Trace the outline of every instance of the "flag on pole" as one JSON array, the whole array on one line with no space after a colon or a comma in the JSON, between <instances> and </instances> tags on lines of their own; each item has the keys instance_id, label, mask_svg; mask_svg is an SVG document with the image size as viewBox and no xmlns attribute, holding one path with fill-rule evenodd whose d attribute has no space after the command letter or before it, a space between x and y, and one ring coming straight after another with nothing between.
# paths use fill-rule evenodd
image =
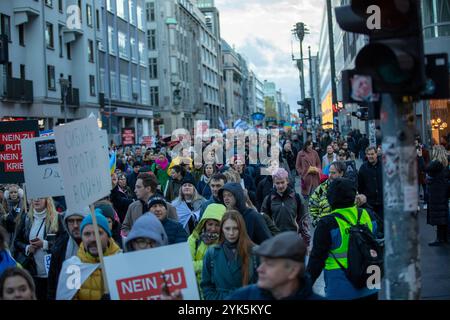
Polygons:
<instances>
[{"instance_id":1,"label":"flag on pole","mask_svg":"<svg viewBox=\"0 0 450 320\"><path fill-rule=\"evenodd\" d=\"M110 174L113 174L115 172L116 168L116 151L115 151L111 154L110 159L109 165L110 169Z\"/></svg>"}]
</instances>

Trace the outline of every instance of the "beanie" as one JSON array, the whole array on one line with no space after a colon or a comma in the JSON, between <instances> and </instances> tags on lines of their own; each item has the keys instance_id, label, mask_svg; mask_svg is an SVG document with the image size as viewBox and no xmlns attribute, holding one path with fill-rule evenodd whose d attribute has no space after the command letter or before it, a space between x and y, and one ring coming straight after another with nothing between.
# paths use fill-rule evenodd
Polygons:
<instances>
[{"instance_id":1,"label":"beanie","mask_svg":"<svg viewBox=\"0 0 450 320\"><path fill-rule=\"evenodd\" d=\"M98 226L104 230L108 235L111 238L112 234L107 221L106 217L101 214L100 210L96 208L95 213ZM80 229L81 234L83 233L83 229L88 225L93 224L92 215L92 213L84 218L81 224Z\"/></svg>"},{"instance_id":2,"label":"beanie","mask_svg":"<svg viewBox=\"0 0 450 320\"><path fill-rule=\"evenodd\" d=\"M353 181L347 178L337 178L332 181L329 185L327 193L327 198L330 205L332 209L336 209L345 208L351 207L355 205L355 199L357 190L355 185Z\"/></svg>"},{"instance_id":3,"label":"beanie","mask_svg":"<svg viewBox=\"0 0 450 320\"><path fill-rule=\"evenodd\" d=\"M109 218L113 221L115 220L115 215L113 207L109 204L105 203L100 203L95 205L96 212L97 212L101 213L104 217Z\"/></svg>"}]
</instances>

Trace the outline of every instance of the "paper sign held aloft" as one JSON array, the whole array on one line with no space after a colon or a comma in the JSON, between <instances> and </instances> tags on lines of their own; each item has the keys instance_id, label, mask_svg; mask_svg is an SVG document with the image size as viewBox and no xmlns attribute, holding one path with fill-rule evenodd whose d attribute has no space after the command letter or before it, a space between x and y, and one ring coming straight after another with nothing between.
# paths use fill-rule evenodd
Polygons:
<instances>
[{"instance_id":1,"label":"paper sign held aloft","mask_svg":"<svg viewBox=\"0 0 450 320\"><path fill-rule=\"evenodd\" d=\"M150 249L109 256L104 258L105 268L107 275L111 298L113 300L157 300L161 298L161 290L164 283L164 279L170 292L180 289L185 300L199 300L197 284L188 244L186 242L177 244ZM164 270L164 278L162 272Z\"/></svg>"},{"instance_id":2,"label":"paper sign held aloft","mask_svg":"<svg viewBox=\"0 0 450 320\"><path fill-rule=\"evenodd\" d=\"M83 208L108 195L112 188L109 170L109 163L108 148L104 145L105 139L101 137L101 133L94 118L86 118L86 119L75 121L55 128L55 138L64 186L66 203L68 208L74 210Z\"/></svg>"}]
</instances>

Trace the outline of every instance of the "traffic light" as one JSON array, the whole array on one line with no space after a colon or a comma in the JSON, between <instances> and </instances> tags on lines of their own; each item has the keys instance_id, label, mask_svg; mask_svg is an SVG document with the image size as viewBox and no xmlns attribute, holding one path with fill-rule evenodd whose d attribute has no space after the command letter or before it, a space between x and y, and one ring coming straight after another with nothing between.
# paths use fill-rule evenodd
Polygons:
<instances>
[{"instance_id":1,"label":"traffic light","mask_svg":"<svg viewBox=\"0 0 450 320\"><path fill-rule=\"evenodd\" d=\"M305 99L301 101L297 101L297 104L303 106L303 108L302 109L298 109L298 112L301 114L305 114L308 118L311 114L312 101L311 98L305 98Z\"/></svg>"},{"instance_id":2,"label":"traffic light","mask_svg":"<svg viewBox=\"0 0 450 320\"><path fill-rule=\"evenodd\" d=\"M420 0L352 0L350 5L335 7L336 19L342 30L369 35L369 44L362 48L355 59L355 67L354 72L361 75L369 75L372 79L374 92L418 96L425 88L426 81L424 49L422 29Z\"/></svg>"},{"instance_id":3,"label":"traffic light","mask_svg":"<svg viewBox=\"0 0 450 320\"><path fill-rule=\"evenodd\" d=\"M7 35L3 34L1 34L0 37L0 64L6 64L9 62L8 47L8 39Z\"/></svg>"}]
</instances>

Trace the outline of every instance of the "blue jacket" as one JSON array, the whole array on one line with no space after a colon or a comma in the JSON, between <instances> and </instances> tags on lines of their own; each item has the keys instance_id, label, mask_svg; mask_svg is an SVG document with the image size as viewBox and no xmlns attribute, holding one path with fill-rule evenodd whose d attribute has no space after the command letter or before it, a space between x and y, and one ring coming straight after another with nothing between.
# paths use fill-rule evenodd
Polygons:
<instances>
[{"instance_id":1,"label":"blue jacket","mask_svg":"<svg viewBox=\"0 0 450 320\"><path fill-rule=\"evenodd\" d=\"M197 186L197 190L205 199L209 199L212 195L211 189L208 183L207 183L202 179L204 179L203 175L201 179L198 183Z\"/></svg>"},{"instance_id":2,"label":"blue jacket","mask_svg":"<svg viewBox=\"0 0 450 320\"><path fill-rule=\"evenodd\" d=\"M186 242L188 238L188 234L180 223L176 221L169 218L167 218L161 221L161 222L164 228L168 238L169 245L177 243Z\"/></svg>"},{"instance_id":3,"label":"blue jacket","mask_svg":"<svg viewBox=\"0 0 450 320\"><path fill-rule=\"evenodd\" d=\"M247 207L244 196L244 192L240 184L236 183L226 183L223 188L219 190L219 199L223 205L223 191L228 191L233 194L236 200L236 204L237 210L241 213L246 225L248 235L253 242L259 245L265 240L272 236L270 231L262 215L257 212L253 209Z\"/></svg>"},{"instance_id":4,"label":"blue jacket","mask_svg":"<svg viewBox=\"0 0 450 320\"><path fill-rule=\"evenodd\" d=\"M261 288L254 284L239 289L229 296L228 295L227 300L276 300L273 296L270 291ZM301 287L298 291L291 295L287 297L280 299L283 300L324 300L324 298L314 293L312 289L312 283L311 279L309 275L305 275L305 277L301 279Z\"/></svg>"},{"instance_id":5,"label":"blue jacket","mask_svg":"<svg viewBox=\"0 0 450 320\"><path fill-rule=\"evenodd\" d=\"M224 250L222 245L214 245L209 247L204 257L202 273L201 287L203 294L205 300L222 300L224 299L242 286L242 279L241 270L242 262L240 257L236 260L232 262L228 261L225 255ZM250 283L255 283L257 279L256 266L257 264L254 256L252 256L249 264L250 278Z\"/></svg>"}]
</instances>

